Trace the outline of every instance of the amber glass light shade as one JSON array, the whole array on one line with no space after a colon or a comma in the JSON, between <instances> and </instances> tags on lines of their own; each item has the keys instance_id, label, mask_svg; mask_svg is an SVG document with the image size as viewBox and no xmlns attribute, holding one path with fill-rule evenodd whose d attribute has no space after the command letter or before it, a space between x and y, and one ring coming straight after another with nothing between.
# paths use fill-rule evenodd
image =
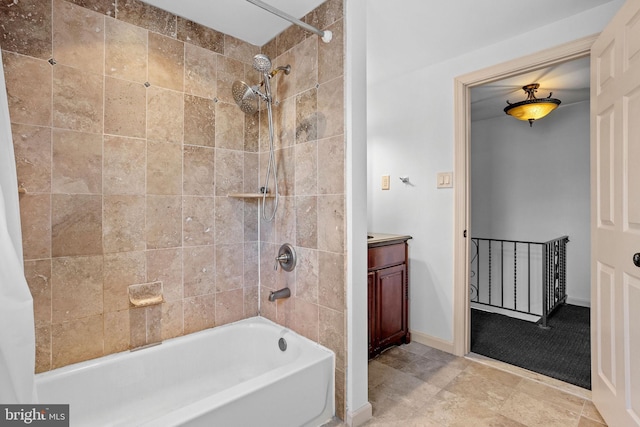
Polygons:
<instances>
[{"instance_id":1,"label":"amber glass light shade","mask_svg":"<svg viewBox=\"0 0 640 427\"><path fill-rule=\"evenodd\" d=\"M527 100L512 104L507 101L509 105L504 109L505 113L519 120L529 121L531 127L535 120L538 120L544 117L557 108L561 101L551 97L552 93L546 98L536 98L535 94L540 84L534 83L523 87L523 89L527 95Z\"/></svg>"}]
</instances>

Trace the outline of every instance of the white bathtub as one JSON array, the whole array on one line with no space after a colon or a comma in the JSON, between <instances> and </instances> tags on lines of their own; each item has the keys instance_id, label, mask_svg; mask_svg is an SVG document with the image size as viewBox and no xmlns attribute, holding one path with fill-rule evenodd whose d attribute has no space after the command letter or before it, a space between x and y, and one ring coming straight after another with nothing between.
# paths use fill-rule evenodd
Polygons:
<instances>
[{"instance_id":1,"label":"white bathtub","mask_svg":"<svg viewBox=\"0 0 640 427\"><path fill-rule=\"evenodd\" d=\"M334 354L329 350L285 328L260 317L255 317L231 324L165 341L161 345L132 352L124 352L68 366L36 375L36 386L41 404L70 403L71 426L134 426L283 427L318 426L330 420L334 413ZM287 349L281 352L278 343L280 338L286 339Z\"/></svg>"}]
</instances>

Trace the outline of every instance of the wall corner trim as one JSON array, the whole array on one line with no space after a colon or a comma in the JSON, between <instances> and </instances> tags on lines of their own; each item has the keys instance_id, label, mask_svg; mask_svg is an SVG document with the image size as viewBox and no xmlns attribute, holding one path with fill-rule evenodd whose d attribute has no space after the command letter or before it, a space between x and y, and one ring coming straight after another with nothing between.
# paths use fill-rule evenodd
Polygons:
<instances>
[{"instance_id":1,"label":"wall corner trim","mask_svg":"<svg viewBox=\"0 0 640 427\"><path fill-rule=\"evenodd\" d=\"M357 427L365 424L368 420L372 418L372 405L368 402L358 409L354 411L348 411L346 418L346 424L350 427Z\"/></svg>"}]
</instances>

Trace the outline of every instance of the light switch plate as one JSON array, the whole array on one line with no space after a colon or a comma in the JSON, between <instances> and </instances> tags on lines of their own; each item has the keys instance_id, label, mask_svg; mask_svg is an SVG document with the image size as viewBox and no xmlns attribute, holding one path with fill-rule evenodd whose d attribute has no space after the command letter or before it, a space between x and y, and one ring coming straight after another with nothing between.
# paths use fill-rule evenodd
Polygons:
<instances>
[{"instance_id":1,"label":"light switch plate","mask_svg":"<svg viewBox=\"0 0 640 427\"><path fill-rule=\"evenodd\" d=\"M443 172L437 174L437 188L452 188L453 186L453 172Z\"/></svg>"},{"instance_id":2,"label":"light switch plate","mask_svg":"<svg viewBox=\"0 0 640 427\"><path fill-rule=\"evenodd\" d=\"M381 180L381 189L384 190L389 190L390 188L390 175L382 175Z\"/></svg>"}]
</instances>

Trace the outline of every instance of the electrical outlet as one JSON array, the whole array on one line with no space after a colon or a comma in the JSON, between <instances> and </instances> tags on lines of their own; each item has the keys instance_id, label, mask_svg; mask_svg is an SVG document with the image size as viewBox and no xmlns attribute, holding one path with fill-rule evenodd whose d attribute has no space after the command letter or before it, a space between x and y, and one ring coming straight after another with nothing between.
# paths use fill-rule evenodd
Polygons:
<instances>
[{"instance_id":1,"label":"electrical outlet","mask_svg":"<svg viewBox=\"0 0 640 427\"><path fill-rule=\"evenodd\" d=\"M390 175L382 175L381 180L381 189L384 190L389 190L390 188Z\"/></svg>"}]
</instances>

